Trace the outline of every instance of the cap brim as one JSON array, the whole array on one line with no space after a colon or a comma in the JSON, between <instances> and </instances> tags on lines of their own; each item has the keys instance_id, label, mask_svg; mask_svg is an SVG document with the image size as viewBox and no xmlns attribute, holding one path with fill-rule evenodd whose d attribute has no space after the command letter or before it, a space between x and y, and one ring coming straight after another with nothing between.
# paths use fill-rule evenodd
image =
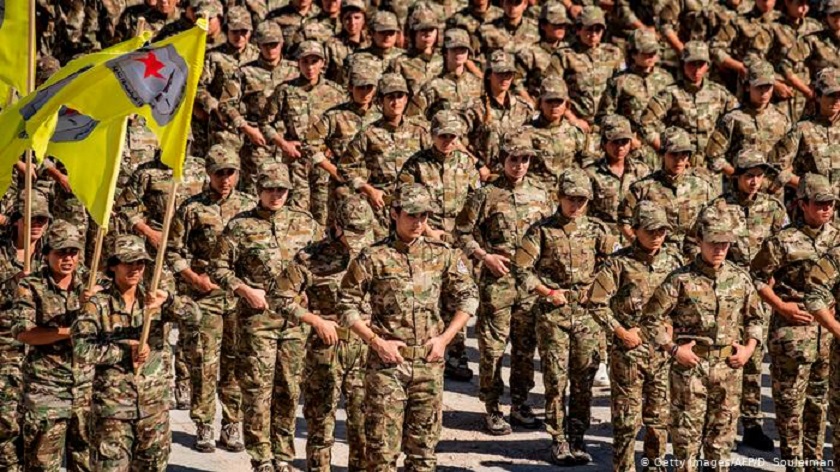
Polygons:
<instances>
[{"instance_id":1,"label":"cap brim","mask_svg":"<svg viewBox=\"0 0 840 472\"><path fill-rule=\"evenodd\" d=\"M773 170L773 167L769 163L764 162L760 163L755 163L747 165L739 165L735 166L736 172L744 172L753 169L758 168L762 168L765 172Z\"/></svg>"},{"instance_id":2,"label":"cap brim","mask_svg":"<svg viewBox=\"0 0 840 472\"><path fill-rule=\"evenodd\" d=\"M66 240L61 243L57 244L48 243L50 250L59 250L71 248L77 249L81 251L84 250L84 246L81 241Z\"/></svg>"},{"instance_id":3,"label":"cap brim","mask_svg":"<svg viewBox=\"0 0 840 472\"><path fill-rule=\"evenodd\" d=\"M661 52L661 48L657 45L645 45L647 46L642 46L637 48L637 51L641 53L652 54L657 54Z\"/></svg>"},{"instance_id":4,"label":"cap brim","mask_svg":"<svg viewBox=\"0 0 840 472\"><path fill-rule=\"evenodd\" d=\"M450 42L444 44L444 48L446 49L465 48L472 52L472 48L470 44L466 44L461 42Z\"/></svg>"},{"instance_id":5,"label":"cap brim","mask_svg":"<svg viewBox=\"0 0 840 472\"><path fill-rule=\"evenodd\" d=\"M818 202L837 201L838 198L834 195L830 194L818 194L812 198L812 200Z\"/></svg>"},{"instance_id":6,"label":"cap brim","mask_svg":"<svg viewBox=\"0 0 840 472\"><path fill-rule=\"evenodd\" d=\"M246 23L228 23L227 27L229 31L234 30L247 30L252 31L254 27L250 24Z\"/></svg>"},{"instance_id":7,"label":"cap brim","mask_svg":"<svg viewBox=\"0 0 840 472\"><path fill-rule=\"evenodd\" d=\"M618 131L620 132L611 133L607 138L606 136L607 141L615 141L621 139L633 139L633 134L634 133L630 132Z\"/></svg>"},{"instance_id":8,"label":"cap brim","mask_svg":"<svg viewBox=\"0 0 840 472\"><path fill-rule=\"evenodd\" d=\"M828 87L824 89L821 89L821 93L824 95L829 95L837 93L840 93L840 86L836 86L838 87Z\"/></svg>"},{"instance_id":9,"label":"cap brim","mask_svg":"<svg viewBox=\"0 0 840 472\"><path fill-rule=\"evenodd\" d=\"M731 232L723 232L713 231L703 235L702 240L706 242L713 243L731 243L735 241L735 235Z\"/></svg>"},{"instance_id":10,"label":"cap brim","mask_svg":"<svg viewBox=\"0 0 840 472\"><path fill-rule=\"evenodd\" d=\"M569 96L561 93L557 93L549 92L550 93L545 93L541 95L540 96L541 99L550 100L562 100L567 101L569 100Z\"/></svg>"},{"instance_id":11,"label":"cap brim","mask_svg":"<svg viewBox=\"0 0 840 472\"><path fill-rule=\"evenodd\" d=\"M433 129L432 132L433 136L448 135L462 136L462 130L458 128L452 127L440 127L442 128Z\"/></svg>"},{"instance_id":12,"label":"cap brim","mask_svg":"<svg viewBox=\"0 0 840 472\"><path fill-rule=\"evenodd\" d=\"M582 197L591 200L593 197L592 193L590 193L583 191L577 191L577 190L569 192L563 191L562 188L560 192L561 196L572 197Z\"/></svg>"},{"instance_id":13,"label":"cap brim","mask_svg":"<svg viewBox=\"0 0 840 472\"><path fill-rule=\"evenodd\" d=\"M753 80L749 81L750 86L755 86L753 87L768 85L774 85L775 83L775 78L761 78Z\"/></svg>"},{"instance_id":14,"label":"cap brim","mask_svg":"<svg viewBox=\"0 0 840 472\"><path fill-rule=\"evenodd\" d=\"M407 88L399 87L386 87L388 88L384 88L380 89L380 94L384 96L393 93L401 92L407 94L408 94L408 92Z\"/></svg>"},{"instance_id":15,"label":"cap brim","mask_svg":"<svg viewBox=\"0 0 840 472\"><path fill-rule=\"evenodd\" d=\"M516 71L515 67L511 66L491 66L490 68L491 72L500 74L503 73L512 73Z\"/></svg>"},{"instance_id":16,"label":"cap brim","mask_svg":"<svg viewBox=\"0 0 840 472\"><path fill-rule=\"evenodd\" d=\"M291 185L283 182L275 181L268 181L264 182L258 182L259 189L269 189L278 188L291 189L292 187Z\"/></svg>"},{"instance_id":17,"label":"cap brim","mask_svg":"<svg viewBox=\"0 0 840 472\"><path fill-rule=\"evenodd\" d=\"M606 22L603 20L598 19L596 20L582 20L580 24L584 27L588 27L596 25L600 25L606 28Z\"/></svg>"},{"instance_id":18,"label":"cap brim","mask_svg":"<svg viewBox=\"0 0 840 472\"><path fill-rule=\"evenodd\" d=\"M390 31L399 32L399 27L395 25L378 25L373 27L374 32L385 32Z\"/></svg>"},{"instance_id":19,"label":"cap brim","mask_svg":"<svg viewBox=\"0 0 840 472\"><path fill-rule=\"evenodd\" d=\"M224 169L229 169L240 170L240 166L236 164L227 163L225 164L219 164L206 167L207 172L211 174Z\"/></svg>"},{"instance_id":20,"label":"cap brim","mask_svg":"<svg viewBox=\"0 0 840 472\"><path fill-rule=\"evenodd\" d=\"M113 256L122 263L131 263L143 260L143 261L148 262L153 262L154 260L144 251L140 252L140 251L135 252L133 251L117 256Z\"/></svg>"},{"instance_id":21,"label":"cap brim","mask_svg":"<svg viewBox=\"0 0 840 472\"><path fill-rule=\"evenodd\" d=\"M686 63L691 62L701 62L710 63L710 57L706 55L689 55L682 59L682 61Z\"/></svg>"},{"instance_id":22,"label":"cap brim","mask_svg":"<svg viewBox=\"0 0 840 472\"><path fill-rule=\"evenodd\" d=\"M673 153L687 152L692 153L696 152L696 151L695 147L691 146L687 146L683 147L679 146L675 146L674 148L663 148L663 152L668 153L668 152Z\"/></svg>"}]
</instances>

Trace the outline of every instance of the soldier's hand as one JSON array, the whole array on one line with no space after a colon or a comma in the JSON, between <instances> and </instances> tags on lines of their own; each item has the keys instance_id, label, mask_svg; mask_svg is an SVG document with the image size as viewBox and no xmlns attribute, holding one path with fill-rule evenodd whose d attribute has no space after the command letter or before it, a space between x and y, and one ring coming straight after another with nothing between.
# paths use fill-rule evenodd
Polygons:
<instances>
[{"instance_id":1,"label":"soldier's hand","mask_svg":"<svg viewBox=\"0 0 840 472\"><path fill-rule=\"evenodd\" d=\"M508 258L502 255L492 254L487 254L482 261L495 276L500 277L507 275L510 271L507 265L511 262Z\"/></svg>"},{"instance_id":2,"label":"soldier's hand","mask_svg":"<svg viewBox=\"0 0 840 472\"><path fill-rule=\"evenodd\" d=\"M321 319L313 326L319 338L326 344L330 346L335 345L338 341L338 335L336 329L338 323L328 320Z\"/></svg>"},{"instance_id":3,"label":"soldier's hand","mask_svg":"<svg viewBox=\"0 0 840 472\"><path fill-rule=\"evenodd\" d=\"M102 291L103 287L100 285L95 285L93 290L89 290L85 289L80 297L80 302L83 304L87 303L96 293Z\"/></svg>"},{"instance_id":4,"label":"soldier's hand","mask_svg":"<svg viewBox=\"0 0 840 472\"><path fill-rule=\"evenodd\" d=\"M437 336L428 340L424 345L431 348L430 349L426 359L427 362L439 362L444 359L445 351L448 344L445 339L441 336Z\"/></svg>"},{"instance_id":5,"label":"soldier's hand","mask_svg":"<svg viewBox=\"0 0 840 472\"><path fill-rule=\"evenodd\" d=\"M146 238L156 249L160 249L162 242L162 233L151 228L147 226L147 228L143 233Z\"/></svg>"},{"instance_id":6,"label":"soldier's hand","mask_svg":"<svg viewBox=\"0 0 840 472\"><path fill-rule=\"evenodd\" d=\"M381 338L377 338L371 345L372 347L383 362L387 364L400 364L404 362L404 360L399 351L400 346L405 348L406 344L400 341L392 340L386 340Z\"/></svg>"},{"instance_id":7,"label":"soldier's hand","mask_svg":"<svg viewBox=\"0 0 840 472\"><path fill-rule=\"evenodd\" d=\"M482 166L482 167L478 169L479 174L481 182L487 182L490 178L492 174L490 170L487 166Z\"/></svg>"},{"instance_id":8,"label":"soldier's hand","mask_svg":"<svg viewBox=\"0 0 840 472\"><path fill-rule=\"evenodd\" d=\"M372 187L371 187L364 192L368 200L374 209L379 210L385 207L384 194L382 191Z\"/></svg>"},{"instance_id":9,"label":"soldier's hand","mask_svg":"<svg viewBox=\"0 0 840 472\"><path fill-rule=\"evenodd\" d=\"M298 141L291 141L281 140L279 146L283 153L290 158L297 159L301 157L300 146L301 148L301 143Z\"/></svg>"},{"instance_id":10,"label":"soldier's hand","mask_svg":"<svg viewBox=\"0 0 840 472\"><path fill-rule=\"evenodd\" d=\"M14 276L15 280L19 282L21 280L31 274L30 273L29 271L21 270Z\"/></svg>"},{"instance_id":11,"label":"soldier's hand","mask_svg":"<svg viewBox=\"0 0 840 472\"><path fill-rule=\"evenodd\" d=\"M262 147L267 143L265 138L258 128L245 124L242 128L242 130L248 138L252 144Z\"/></svg>"},{"instance_id":12,"label":"soldier's hand","mask_svg":"<svg viewBox=\"0 0 840 472\"><path fill-rule=\"evenodd\" d=\"M588 122L582 119L577 118L573 120L571 120L571 123L582 131L587 134L591 132L591 128Z\"/></svg>"},{"instance_id":13,"label":"soldier's hand","mask_svg":"<svg viewBox=\"0 0 840 472\"><path fill-rule=\"evenodd\" d=\"M736 343L731 343L735 353L727 359L728 364L733 368L742 368L749 360L752 355L754 350L740 344Z\"/></svg>"},{"instance_id":14,"label":"soldier's hand","mask_svg":"<svg viewBox=\"0 0 840 472\"><path fill-rule=\"evenodd\" d=\"M776 310L786 319L790 322L800 325L806 325L813 322L813 316L809 313L801 309L800 305L794 302L783 302Z\"/></svg>"},{"instance_id":15,"label":"soldier's hand","mask_svg":"<svg viewBox=\"0 0 840 472\"><path fill-rule=\"evenodd\" d=\"M699 359L693 351L693 346L696 344L694 340L690 342L679 346L674 357L677 362L681 365L688 367L695 367L699 363Z\"/></svg>"},{"instance_id":16,"label":"soldier's hand","mask_svg":"<svg viewBox=\"0 0 840 472\"><path fill-rule=\"evenodd\" d=\"M566 290L560 289L556 289L553 294L548 297L548 301L555 306L562 306L568 303L566 296Z\"/></svg>"},{"instance_id":17,"label":"soldier's hand","mask_svg":"<svg viewBox=\"0 0 840 472\"><path fill-rule=\"evenodd\" d=\"M212 291L221 288L211 281L208 274L204 274L196 274L196 276L190 280L191 285L198 291L204 294L208 293Z\"/></svg>"},{"instance_id":18,"label":"soldier's hand","mask_svg":"<svg viewBox=\"0 0 840 472\"><path fill-rule=\"evenodd\" d=\"M783 100L787 100L793 97L793 89L783 82L777 80L774 84L774 93L778 98Z\"/></svg>"},{"instance_id":19,"label":"soldier's hand","mask_svg":"<svg viewBox=\"0 0 840 472\"><path fill-rule=\"evenodd\" d=\"M161 308L168 298L169 294L166 290L158 289L153 297L152 294L147 294L145 302L146 304L145 308L149 310Z\"/></svg>"},{"instance_id":20,"label":"soldier's hand","mask_svg":"<svg viewBox=\"0 0 840 472\"><path fill-rule=\"evenodd\" d=\"M259 310L264 310L267 308L267 304L265 296L266 292L264 290L252 288L242 283L236 290L235 293L245 300L245 301L252 309Z\"/></svg>"},{"instance_id":21,"label":"soldier's hand","mask_svg":"<svg viewBox=\"0 0 840 472\"><path fill-rule=\"evenodd\" d=\"M623 328L624 327L620 327L616 330L616 334L623 343L626 348L630 349L634 349L640 345L641 345L642 341L640 334L640 330L637 326L628 330Z\"/></svg>"},{"instance_id":22,"label":"soldier's hand","mask_svg":"<svg viewBox=\"0 0 840 472\"><path fill-rule=\"evenodd\" d=\"M579 5L575 4L574 3L569 10L569 12L573 18L577 18L580 14L582 11L583 7Z\"/></svg>"},{"instance_id":23,"label":"soldier's hand","mask_svg":"<svg viewBox=\"0 0 840 472\"><path fill-rule=\"evenodd\" d=\"M433 229L427 226L425 234L429 237L441 241L445 241L447 235L446 231Z\"/></svg>"},{"instance_id":24,"label":"soldier's hand","mask_svg":"<svg viewBox=\"0 0 840 472\"><path fill-rule=\"evenodd\" d=\"M135 370L136 370L145 363L148 359L150 352L150 348L148 344L144 344L141 349L139 341L135 340L129 340L128 342L131 347L132 357L132 362Z\"/></svg>"},{"instance_id":25,"label":"soldier's hand","mask_svg":"<svg viewBox=\"0 0 840 472\"><path fill-rule=\"evenodd\" d=\"M52 177L64 190L68 192L73 192L70 186L69 179L67 175L60 172L58 172Z\"/></svg>"}]
</instances>

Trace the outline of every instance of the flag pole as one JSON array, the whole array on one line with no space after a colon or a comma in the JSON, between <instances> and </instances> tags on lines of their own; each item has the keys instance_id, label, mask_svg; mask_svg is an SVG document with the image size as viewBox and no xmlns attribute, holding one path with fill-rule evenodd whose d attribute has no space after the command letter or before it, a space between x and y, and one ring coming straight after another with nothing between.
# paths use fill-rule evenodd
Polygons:
<instances>
[{"instance_id":1,"label":"flag pole","mask_svg":"<svg viewBox=\"0 0 840 472\"><path fill-rule=\"evenodd\" d=\"M30 149L25 152L25 173L24 180L25 184L24 213L24 273L30 273L32 268L31 253L31 235L32 212L31 208L32 202L32 150ZM28 52L27 88L26 93L28 94L32 93L35 87L35 0L29 0L29 9Z\"/></svg>"}]
</instances>

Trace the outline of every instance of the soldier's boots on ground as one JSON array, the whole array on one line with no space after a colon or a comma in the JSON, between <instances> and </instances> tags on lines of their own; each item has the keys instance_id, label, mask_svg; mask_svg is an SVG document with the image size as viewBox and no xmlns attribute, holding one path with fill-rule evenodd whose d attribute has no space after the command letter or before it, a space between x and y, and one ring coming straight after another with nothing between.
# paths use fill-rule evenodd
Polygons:
<instances>
[{"instance_id":1,"label":"soldier's boots on ground","mask_svg":"<svg viewBox=\"0 0 840 472\"><path fill-rule=\"evenodd\" d=\"M474 374L468 365L468 359L465 353L459 356L450 356L447 360L445 365L444 374L445 378L452 380L466 382L470 382Z\"/></svg>"},{"instance_id":2,"label":"soldier's boots on ground","mask_svg":"<svg viewBox=\"0 0 840 472\"><path fill-rule=\"evenodd\" d=\"M241 429L241 423L231 423L223 424L219 442L219 446L230 452L242 452L244 449L244 444L242 440Z\"/></svg>"},{"instance_id":3,"label":"soldier's boots on ground","mask_svg":"<svg viewBox=\"0 0 840 472\"><path fill-rule=\"evenodd\" d=\"M510 424L505 420L503 414L497 407L488 412L485 417L485 429L489 435L502 436L511 434L512 430Z\"/></svg>"},{"instance_id":4,"label":"soldier's boots on ground","mask_svg":"<svg viewBox=\"0 0 840 472\"><path fill-rule=\"evenodd\" d=\"M561 466L571 466L575 465L575 459L571 452L568 442L562 441L554 440L551 449L551 458L554 463Z\"/></svg>"},{"instance_id":5,"label":"soldier's boots on ground","mask_svg":"<svg viewBox=\"0 0 840 472\"><path fill-rule=\"evenodd\" d=\"M772 439L764 433L761 425L754 425L747 427L745 427L743 435L742 444L757 450L766 452L770 452L774 451L775 447Z\"/></svg>"},{"instance_id":6,"label":"soldier's boots on ground","mask_svg":"<svg viewBox=\"0 0 840 472\"><path fill-rule=\"evenodd\" d=\"M542 422L535 416L530 405L526 404L521 404L512 406L510 417L510 423L513 425L528 429L534 430L539 428L542 426Z\"/></svg>"},{"instance_id":7,"label":"soldier's boots on ground","mask_svg":"<svg viewBox=\"0 0 840 472\"><path fill-rule=\"evenodd\" d=\"M175 410L189 410L191 406L191 390L189 380L185 381L182 380L176 383L175 390Z\"/></svg>"},{"instance_id":8,"label":"soldier's boots on ground","mask_svg":"<svg viewBox=\"0 0 840 472\"><path fill-rule=\"evenodd\" d=\"M194 447L197 451L205 453L211 453L215 451L215 435L213 426L210 424L205 424L199 423L197 426L196 438Z\"/></svg>"}]
</instances>

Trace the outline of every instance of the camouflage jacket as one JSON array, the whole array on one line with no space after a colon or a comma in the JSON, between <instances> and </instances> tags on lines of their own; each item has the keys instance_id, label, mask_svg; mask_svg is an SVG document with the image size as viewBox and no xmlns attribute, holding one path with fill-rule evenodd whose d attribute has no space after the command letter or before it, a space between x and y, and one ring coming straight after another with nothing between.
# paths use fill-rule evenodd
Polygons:
<instances>
[{"instance_id":1,"label":"camouflage jacket","mask_svg":"<svg viewBox=\"0 0 840 472\"><path fill-rule=\"evenodd\" d=\"M828 28L821 31L812 33L802 38L798 48L804 56L805 65L809 69L811 78L815 78L819 72L825 68L830 67L836 68L840 67L840 40Z\"/></svg>"},{"instance_id":2,"label":"camouflage jacket","mask_svg":"<svg viewBox=\"0 0 840 472\"><path fill-rule=\"evenodd\" d=\"M409 115L422 115L430 120L437 111L444 109L461 109L474 100L479 98L483 93L483 80L469 71L465 70L460 75L444 72L439 76L429 81L412 97L406 112Z\"/></svg>"},{"instance_id":3,"label":"camouflage jacket","mask_svg":"<svg viewBox=\"0 0 840 472\"><path fill-rule=\"evenodd\" d=\"M444 61L442 56L437 52L430 55L421 54L415 51L409 51L404 54L396 57L387 66L386 71L398 73L404 77L409 89L410 95L417 94L423 86L441 74L444 68Z\"/></svg>"},{"instance_id":4,"label":"camouflage jacket","mask_svg":"<svg viewBox=\"0 0 840 472\"><path fill-rule=\"evenodd\" d=\"M250 43L241 51L236 51L230 43L226 43L220 47L208 53L203 69L196 98L196 102L207 112L213 112L219 108L219 99L222 95L227 83L234 79L240 67L258 59L260 55L259 48Z\"/></svg>"},{"instance_id":5,"label":"camouflage jacket","mask_svg":"<svg viewBox=\"0 0 840 472\"><path fill-rule=\"evenodd\" d=\"M784 16L779 20L776 34L778 45L776 55L771 50L771 56L774 60L770 63L776 64L782 75L795 74L806 83L810 83L811 75L806 60L809 54L809 50L806 46L804 40L806 36L819 31L823 29L823 23L809 17L795 24L790 17Z\"/></svg>"},{"instance_id":6,"label":"camouflage jacket","mask_svg":"<svg viewBox=\"0 0 840 472\"><path fill-rule=\"evenodd\" d=\"M625 67L623 51L616 46L605 42L594 48L589 48L577 41L572 47L558 51L552 58L548 73L557 75L564 78L568 86L571 99L571 108L577 117L593 123L600 107L602 97L607 87L608 80Z\"/></svg>"},{"instance_id":7,"label":"camouflage jacket","mask_svg":"<svg viewBox=\"0 0 840 472\"><path fill-rule=\"evenodd\" d=\"M472 158L465 153L457 150L446 156L432 147L418 152L409 158L400 171L398 179L401 183L422 184L428 188L432 198L432 211L429 217L428 223L430 227L452 233L455 228L455 219L461 211L472 193L479 187L479 175Z\"/></svg>"},{"instance_id":8,"label":"camouflage jacket","mask_svg":"<svg viewBox=\"0 0 840 472\"><path fill-rule=\"evenodd\" d=\"M233 128L238 129L245 125L258 126L266 115L269 101L277 88L284 83L299 77L299 70L296 62L283 59L276 65L272 66L261 58L240 67L237 74L226 83L220 100L219 109L227 121Z\"/></svg>"},{"instance_id":9,"label":"camouflage jacket","mask_svg":"<svg viewBox=\"0 0 840 472\"><path fill-rule=\"evenodd\" d=\"M611 226L615 226L619 221L618 210L621 203L630 190L631 185L651 174L650 168L645 164L627 155L623 176L619 176L613 173L609 166L607 158L605 157L586 167L585 170L592 181L593 193L593 198L589 203L589 215L594 216Z\"/></svg>"},{"instance_id":10,"label":"camouflage jacket","mask_svg":"<svg viewBox=\"0 0 840 472\"><path fill-rule=\"evenodd\" d=\"M684 43L693 40L706 42L715 36L721 27L734 19L736 12L730 10L719 0L662 0L658 9L659 19L658 23L659 29L663 34L670 32L675 32Z\"/></svg>"},{"instance_id":11,"label":"camouflage jacket","mask_svg":"<svg viewBox=\"0 0 840 472\"><path fill-rule=\"evenodd\" d=\"M562 41L556 44L551 44L545 41L540 42L523 47L518 50L515 57L518 75L521 82L518 87L525 89L529 93L531 97L536 99L539 95L540 87L542 80L549 76L548 70L551 64L552 56L556 54L561 54L563 50L570 48L570 44L566 41Z\"/></svg>"},{"instance_id":12,"label":"camouflage jacket","mask_svg":"<svg viewBox=\"0 0 840 472\"><path fill-rule=\"evenodd\" d=\"M170 15L165 15L155 8L147 6L145 2L144 3L126 8L122 13L112 32L105 29L103 32L105 39L103 46L109 46L129 39L136 36L139 18L145 19L145 31L151 31L155 36L168 24L179 20L182 13L181 9L175 8Z\"/></svg>"},{"instance_id":13,"label":"camouflage jacket","mask_svg":"<svg viewBox=\"0 0 840 472\"><path fill-rule=\"evenodd\" d=\"M478 56L478 52L487 57L495 50L501 49L514 55L523 48L539 42L540 37L538 24L536 20L523 16L518 25L511 25L504 15L489 23L485 23L480 26L477 33L480 44L480 50L474 51Z\"/></svg>"},{"instance_id":14,"label":"camouflage jacket","mask_svg":"<svg viewBox=\"0 0 840 472\"><path fill-rule=\"evenodd\" d=\"M296 9L294 5L288 4L278 9L269 11L266 18L267 21L273 21L280 26L284 37L283 49L288 54L293 54L298 44L295 39L298 39L299 32L303 24L316 20L321 14L321 8L315 3L311 3L308 12L302 13Z\"/></svg>"},{"instance_id":15,"label":"camouflage jacket","mask_svg":"<svg viewBox=\"0 0 840 472\"><path fill-rule=\"evenodd\" d=\"M311 86L302 76L282 85L276 89L269 101L262 125L262 132L267 140L273 140L278 134L289 140L302 141L311 125L326 111L346 100L346 92L336 84L326 79L321 78L317 84Z\"/></svg>"},{"instance_id":16,"label":"camouflage jacket","mask_svg":"<svg viewBox=\"0 0 840 472\"><path fill-rule=\"evenodd\" d=\"M473 100L463 111L463 116L467 126L467 134L470 146L475 155L490 167L498 165L499 150L501 146L501 138L506 133L515 131L530 121L534 113L533 107L520 97L508 92L504 103L500 103L486 94Z\"/></svg>"},{"instance_id":17,"label":"camouflage jacket","mask_svg":"<svg viewBox=\"0 0 840 472\"><path fill-rule=\"evenodd\" d=\"M588 135L565 119L557 123L549 123L541 116L530 122L529 126L521 128L521 134L529 136L538 157L538 162L532 163L530 170L541 179L547 188L556 189L557 180L563 171L572 167L582 168L594 159L588 151Z\"/></svg>"},{"instance_id":18,"label":"camouflage jacket","mask_svg":"<svg viewBox=\"0 0 840 472\"><path fill-rule=\"evenodd\" d=\"M554 213L553 199L538 180L528 175L516 185L503 175L490 184L479 189L471 195L456 221L457 242L467 255L473 255L477 249L482 249L491 254L500 254L511 259L530 226Z\"/></svg>"},{"instance_id":19,"label":"camouflage jacket","mask_svg":"<svg viewBox=\"0 0 840 472\"><path fill-rule=\"evenodd\" d=\"M725 164L731 164L733 158L741 151L745 149L756 149L766 154L770 153L776 144L787 132L790 128L790 120L772 104L762 110L746 105L742 106L723 115L717 123L714 130L709 138L705 151L705 155L708 166L713 171L720 172Z\"/></svg>"},{"instance_id":20,"label":"camouflage jacket","mask_svg":"<svg viewBox=\"0 0 840 472\"><path fill-rule=\"evenodd\" d=\"M800 176L806 173L816 173L827 177L836 191L840 186L840 122L831 123L824 119L816 119L800 121L779 141L768 159L783 169L791 169L793 173Z\"/></svg>"},{"instance_id":21,"label":"camouflage jacket","mask_svg":"<svg viewBox=\"0 0 840 472\"><path fill-rule=\"evenodd\" d=\"M774 9L764 15L759 10L754 10L746 15L736 17L730 22L723 25L712 40L710 46L711 55L714 63L719 65L729 58L742 62L759 58L763 59L767 58L776 41L775 35L776 31L775 24L781 16L780 12Z\"/></svg>"},{"instance_id":22,"label":"camouflage jacket","mask_svg":"<svg viewBox=\"0 0 840 472\"><path fill-rule=\"evenodd\" d=\"M308 130L305 137L304 155L310 158L315 165L325 160L337 161L345 152L350 142L360 131L381 118L381 114L377 106L372 105L367 110L363 110L351 101L347 101L329 110L317 119Z\"/></svg>"},{"instance_id":23,"label":"camouflage jacket","mask_svg":"<svg viewBox=\"0 0 840 472\"><path fill-rule=\"evenodd\" d=\"M807 310L811 313L825 309L829 309L836 305L837 296L840 295L840 253L840 247L834 247L820 257L811 267L806 274L805 297L805 305Z\"/></svg>"},{"instance_id":24,"label":"camouflage jacket","mask_svg":"<svg viewBox=\"0 0 840 472\"><path fill-rule=\"evenodd\" d=\"M479 33L480 28L484 25L493 23L502 18L504 14L503 10L496 5L490 4L485 12L478 13L470 5L456 13L447 20L447 28L457 27L466 30L470 36L474 55L480 59L483 55L481 49L481 41Z\"/></svg>"},{"instance_id":25,"label":"camouflage jacket","mask_svg":"<svg viewBox=\"0 0 840 472\"><path fill-rule=\"evenodd\" d=\"M728 261L716 270L698 257L691 263L671 273L655 291L644 308L641 324L655 348L661 349L671 341L680 344L694 340L698 345L722 347L736 343L744 345L750 339L755 339L760 346L764 338L763 328L764 316L760 299L747 272ZM673 334L668 333L671 326Z\"/></svg>"},{"instance_id":26,"label":"camouflage jacket","mask_svg":"<svg viewBox=\"0 0 840 472\"><path fill-rule=\"evenodd\" d=\"M292 45L295 47L305 40L314 40L322 44L342 31L341 21L339 17L332 18L322 11L317 17L308 19L302 23L295 33L292 39Z\"/></svg>"},{"instance_id":27,"label":"camouflage jacket","mask_svg":"<svg viewBox=\"0 0 840 472\"><path fill-rule=\"evenodd\" d=\"M355 61L363 61L363 64L370 65L370 68L379 71L385 71L390 64L396 59L406 53L404 49L396 47L392 47L386 51L372 44L369 47L357 50L345 58L344 65L344 75L345 79L349 78L349 72L352 68Z\"/></svg>"},{"instance_id":28,"label":"camouflage jacket","mask_svg":"<svg viewBox=\"0 0 840 472\"><path fill-rule=\"evenodd\" d=\"M365 318L364 309L365 299L368 295L371 311L371 329L384 339L401 341L410 346L423 346L428 340L445 332L445 325L441 311L445 309L450 317L457 310L473 316L478 308L478 290L471 276L460 250L454 249L445 243L421 237L410 244L401 241L395 236L391 236L361 251L358 257L352 261L341 283L338 308L342 326L348 327Z\"/></svg>"},{"instance_id":29,"label":"camouflage jacket","mask_svg":"<svg viewBox=\"0 0 840 472\"><path fill-rule=\"evenodd\" d=\"M350 40L346 33L339 33L339 34L327 40L324 44L325 56L324 77L342 86L347 86L347 79L345 65L348 56L358 51L370 47L370 41L365 32L363 33L361 42L355 42Z\"/></svg>"},{"instance_id":30,"label":"camouflage jacket","mask_svg":"<svg viewBox=\"0 0 840 472\"><path fill-rule=\"evenodd\" d=\"M673 76L665 70L656 66L650 73L644 74L632 67L618 73L609 79L603 95L598 113L599 120L610 114L618 114L628 119L637 133L641 130L641 117L651 99L667 87L675 83Z\"/></svg>"},{"instance_id":31,"label":"camouflage jacket","mask_svg":"<svg viewBox=\"0 0 840 472\"><path fill-rule=\"evenodd\" d=\"M16 320L15 314L12 310L14 301L18 291L19 280L17 276L24 268L23 262L17 259L17 250L14 243L15 239L15 231L8 231L8 237L0 246L0 373L4 371L4 366L17 369L22 362L25 351L25 346L17 340L13 330ZM34 247L31 265L33 273L38 270L43 262L43 257L40 250L40 243Z\"/></svg>"}]
</instances>

